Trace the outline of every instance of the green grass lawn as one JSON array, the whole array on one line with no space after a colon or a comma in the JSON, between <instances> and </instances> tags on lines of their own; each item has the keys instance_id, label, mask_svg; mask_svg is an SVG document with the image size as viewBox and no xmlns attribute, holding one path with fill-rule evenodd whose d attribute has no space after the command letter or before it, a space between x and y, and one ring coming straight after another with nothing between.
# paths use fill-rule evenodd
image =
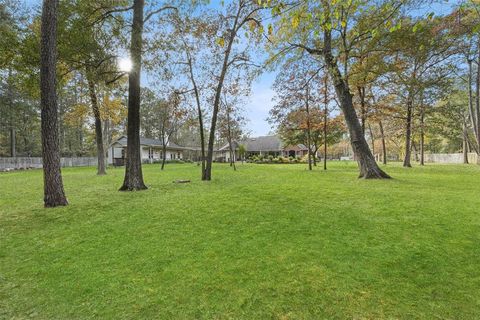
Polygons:
<instances>
[{"instance_id":1,"label":"green grass lawn","mask_svg":"<svg viewBox=\"0 0 480 320\"><path fill-rule=\"evenodd\" d=\"M192 164L168 165L163 173L156 164L144 166L144 176L149 189L141 192L117 192L123 179L123 168L109 170L108 176L98 177L94 168L63 169L64 182L70 205L63 208L43 209L42 174L40 170L0 174L0 318L79 319L97 318L190 319L480 319L480 167L435 165L405 169L391 163L386 169L395 179L388 181L358 181L356 165L352 163L332 163L327 173L318 168L309 173L303 165L240 165L236 173L226 165L215 165L212 182L200 182L199 168ZM192 179L191 184L173 184L174 179Z\"/></svg>"}]
</instances>

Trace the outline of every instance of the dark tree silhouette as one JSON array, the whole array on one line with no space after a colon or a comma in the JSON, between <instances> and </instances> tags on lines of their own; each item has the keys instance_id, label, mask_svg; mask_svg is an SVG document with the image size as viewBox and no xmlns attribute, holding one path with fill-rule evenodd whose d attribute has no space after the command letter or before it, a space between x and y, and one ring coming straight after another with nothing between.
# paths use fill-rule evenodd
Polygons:
<instances>
[{"instance_id":1,"label":"dark tree silhouette","mask_svg":"<svg viewBox=\"0 0 480 320\"><path fill-rule=\"evenodd\" d=\"M56 69L57 49L56 45L57 37L57 22L58 0L43 0L41 31L41 51L40 76L41 98L41 126L43 167L44 179L44 203L45 207L50 207L63 206L68 204L64 191L63 183L61 173L58 131L58 121L57 112L58 106L56 92Z\"/></svg>"},{"instance_id":2,"label":"dark tree silhouette","mask_svg":"<svg viewBox=\"0 0 480 320\"><path fill-rule=\"evenodd\" d=\"M127 126L127 139L126 168L124 181L120 191L124 191L143 190L147 188L143 180L140 149L140 78L142 58L142 37L144 21L144 0L135 0L133 6L133 22L131 36L130 56L132 61L132 69L129 75L128 115Z\"/></svg>"}]
</instances>

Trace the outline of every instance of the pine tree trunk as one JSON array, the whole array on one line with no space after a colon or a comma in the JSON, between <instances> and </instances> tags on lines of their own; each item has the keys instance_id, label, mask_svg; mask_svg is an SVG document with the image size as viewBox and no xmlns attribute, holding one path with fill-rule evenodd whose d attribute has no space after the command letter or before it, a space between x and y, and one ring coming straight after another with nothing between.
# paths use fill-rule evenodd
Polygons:
<instances>
[{"instance_id":1,"label":"pine tree trunk","mask_svg":"<svg viewBox=\"0 0 480 320\"><path fill-rule=\"evenodd\" d=\"M407 101L407 114L406 119L405 146L405 156L403 164L403 167L411 167L411 145L412 147L411 141L412 119L412 115L413 103L411 98L410 95Z\"/></svg>"},{"instance_id":2,"label":"pine tree trunk","mask_svg":"<svg viewBox=\"0 0 480 320\"><path fill-rule=\"evenodd\" d=\"M97 175L106 175L105 158L105 153L104 148L103 135L102 122L95 88L95 84L91 77L92 77L87 70L87 79L89 91L90 98L95 121L95 137L97 149Z\"/></svg>"},{"instance_id":3,"label":"pine tree trunk","mask_svg":"<svg viewBox=\"0 0 480 320\"><path fill-rule=\"evenodd\" d=\"M41 116L42 150L44 181L44 203L45 207L50 207L63 206L68 204L64 190L61 171L58 130L58 109L56 91L56 67L57 51L56 47L57 35L57 22L58 0L44 0L42 10L41 41L41 54L40 77L41 99Z\"/></svg>"},{"instance_id":4,"label":"pine tree trunk","mask_svg":"<svg viewBox=\"0 0 480 320\"><path fill-rule=\"evenodd\" d=\"M360 171L359 177L367 179L377 179L390 178L390 176L380 169L373 156L362 132L358 118L353 105L352 96L347 85L340 72L335 58L333 57L331 45L331 30L327 29L324 32L324 46L323 53L328 70L333 82L340 106L342 110L349 130L352 148L358 162Z\"/></svg>"},{"instance_id":5,"label":"pine tree trunk","mask_svg":"<svg viewBox=\"0 0 480 320\"><path fill-rule=\"evenodd\" d=\"M132 61L132 69L129 75L128 115L127 124L127 148L125 176L123 184L119 191L126 191L143 190L147 188L143 180L140 144L140 80L142 56L142 41L144 0L134 0L133 9L133 22L131 36L131 43L130 54Z\"/></svg>"}]
</instances>

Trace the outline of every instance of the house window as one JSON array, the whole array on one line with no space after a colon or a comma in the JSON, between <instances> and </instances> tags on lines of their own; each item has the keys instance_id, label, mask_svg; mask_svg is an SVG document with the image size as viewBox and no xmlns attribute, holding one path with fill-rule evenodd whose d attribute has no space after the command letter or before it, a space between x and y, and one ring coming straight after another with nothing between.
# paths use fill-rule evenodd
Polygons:
<instances>
[{"instance_id":1,"label":"house window","mask_svg":"<svg viewBox=\"0 0 480 320\"><path fill-rule=\"evenodd\" d=\"M121 157L124 158L125 158L125 148L122 148L121 151Z\"/></svg>"},{"instance_id":2,"label":"house window","mask_svg":"<svg viewBox=\"0 0 480 320\"><path fill-rule=\"evenodd\" d=\"M149 159L153 159L153 149L151 148L149 148Z\"/></svg>"}]
</instances>

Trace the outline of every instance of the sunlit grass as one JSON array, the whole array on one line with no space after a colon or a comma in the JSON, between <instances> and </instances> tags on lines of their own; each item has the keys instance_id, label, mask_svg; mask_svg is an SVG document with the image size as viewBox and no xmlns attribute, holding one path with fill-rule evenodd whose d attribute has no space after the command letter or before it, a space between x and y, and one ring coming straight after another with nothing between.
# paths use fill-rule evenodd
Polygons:
<instances>
[{"instance_id":1,"label":"sunlit grass","mask_svg":"<svg viewBox=\"0 0 480 320\"><path fill-rule=\"evenodd\" d=\"M385 170L396 179L389 181L368 181L356 179L357 171L354 163L332 163L327 173L319 168L309 173L303 165L240 165L236 173L226 165L215 165L212 182L201 182L199 168L194 164L170 165L162 173L157 165L144 166L144 176L149 189L141 192L117 192L123 178L123 168L111 169L106 177L96 177L94 168L67 169L63 171L69 207L45 210L42 206L42 171L19 172L0 174L0 318L83 319L88 318L199 319L348 319L416 318L475 319L480 317L480 168L476 166L429 166L406 169L390 164ZM190 184L173 184L176 179L192 179Z\"/></svg>"}]
</instances>

